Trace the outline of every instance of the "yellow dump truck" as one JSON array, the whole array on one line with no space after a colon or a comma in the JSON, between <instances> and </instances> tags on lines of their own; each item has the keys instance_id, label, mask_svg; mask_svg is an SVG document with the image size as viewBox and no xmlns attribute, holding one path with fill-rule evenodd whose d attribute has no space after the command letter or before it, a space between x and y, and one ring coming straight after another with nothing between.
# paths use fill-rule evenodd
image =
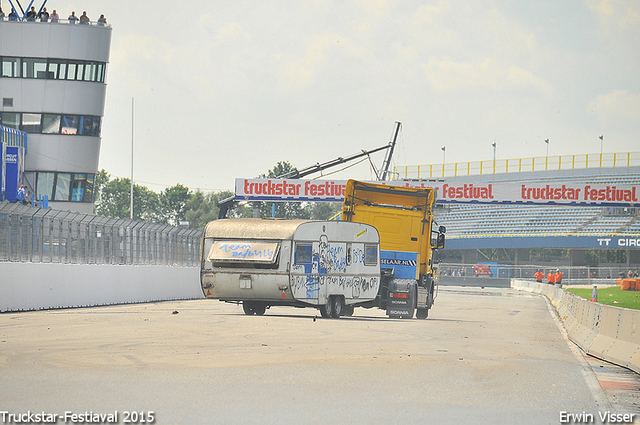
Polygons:
<instances>
[{"instance_id":1,"label":"yellow dump truck","mask_svg":"<svg viewBox=\"0 0 640 425\"><path fill-rule=\"evenodd\" d=\"M432 249L444 248L444 234L446 229L440 225L436 230L433 220L434 189L430 188L419 188L378 184L349 180L346 186L345 197L342 210L342 220L346 221L371 225L377 229L380 239L380 250L381 284L376 298L370 302L359 306L385 309L389 317L412 318L415 312L417 318L425 320L437 294L432 259Z\"/></svg>"}]
</instances>

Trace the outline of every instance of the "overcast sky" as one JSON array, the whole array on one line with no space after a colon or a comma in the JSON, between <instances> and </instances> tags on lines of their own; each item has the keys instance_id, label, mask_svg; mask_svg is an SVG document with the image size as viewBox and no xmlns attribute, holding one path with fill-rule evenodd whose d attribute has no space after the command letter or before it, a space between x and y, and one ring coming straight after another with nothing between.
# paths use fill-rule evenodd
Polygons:
<instances>
[{"instance_id":1,"label":"overcast sky","mask_svg":"<svg viewBox=\"0 0 640 425\"><path fill-rule=\"evenodd\" d=\"M156 191L180 183L194 190L233 190L235 177L256 177L283 160L301 168L388 144L396 121L403 123L393 165L441 164L442 146L446 146L446 163L492 159L494 141L498 159L546 156L545 138L549 139L549 155L600 153L600 135L604 135L604 152L640 151L640 2L636 0L436 1L381 0L253 1L152 1L96 0L71 1L51 0L46 6L64 16L86 10L93 21L103 12L113 29L99 167L118 177L130 177L131 103L135 99L134 180ZM373 179L369 161L330 177ZM374 165L380 168L385 154L372 155ZM3 9L8 10L8 0L2 0Z\"/></svg>"}]
</instances>

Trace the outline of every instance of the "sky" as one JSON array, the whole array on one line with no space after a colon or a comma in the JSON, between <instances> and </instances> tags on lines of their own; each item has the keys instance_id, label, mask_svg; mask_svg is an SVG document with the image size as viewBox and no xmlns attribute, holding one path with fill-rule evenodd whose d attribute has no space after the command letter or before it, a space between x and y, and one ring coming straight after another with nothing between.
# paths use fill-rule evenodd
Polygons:
<instances>
[{"instance_id":1,"label":"sky","mask_svg":"<svg viewBox=\"0 0 640 425\"><path fill-rule=\"evenodd\" d=\"M115 177L131 177L131 141L134 145L134 181L156 191L181 183L193 190L233 190L235 178L258 177L283 160L301 168L383 146L392 139L395 121L403 123L392 165L442 164L444 145L447 163L492 159L495 142L497 159L546 156L547 138L549 155L599 153L602 146L604 152L640 151L640 4L637 0L415 1L406 0L210 1L193 0L188 2L103 0L64 1L49 0L47 6L65 17L74 9L79 16L84 10L93 21L103 13L113 28L99 166ZM384 151L352 167L326 177L334 179L375 179L371 163L379 169L384 159ZM5 11L9 1L1 0ZM132 138L132 98L134 106Z\"/></svg>"}]
</instances>

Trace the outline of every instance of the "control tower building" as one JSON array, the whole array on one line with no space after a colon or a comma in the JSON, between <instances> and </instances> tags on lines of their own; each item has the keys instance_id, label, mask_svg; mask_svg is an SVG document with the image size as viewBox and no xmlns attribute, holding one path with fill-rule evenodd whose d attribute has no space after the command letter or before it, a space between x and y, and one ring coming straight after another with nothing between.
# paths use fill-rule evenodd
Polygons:
<instances>
[{"instance_id":1,"label":"control tower building","mask_svg":"<svg viewBox=\"0 0 640 425\"><path fill-rule=\"evenodd\" d=\"M4 10L6 16L0 19L0 123L4 126L27 132L27 140L22 181L35 196L36 200L47 196L51 208L93 214L93 186L98 168L106 90L106 70L109 57L112 29L106 22L62 19L54 20L44 14L46 1L38 7L33 2L37 16L33 18L18 0L11 0L17 15L9 17L9 11ZM91 11L88 15L95 15L97 11Z\"/></svg>"}]
</instances>

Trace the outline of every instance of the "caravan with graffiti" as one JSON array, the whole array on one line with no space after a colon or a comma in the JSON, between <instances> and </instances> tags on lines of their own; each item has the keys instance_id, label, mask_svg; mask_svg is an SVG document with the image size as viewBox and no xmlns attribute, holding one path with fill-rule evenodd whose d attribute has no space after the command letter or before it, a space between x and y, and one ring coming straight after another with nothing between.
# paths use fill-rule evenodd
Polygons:
<instances>
[{"instance_id":1,"label":"caravan with graffiti","mask_svg":"<svg viewBox=\"0 0 640 425\"><path fill-rule=\"evenodd\" d=\"M353 314L354 307L370 302L376 298L380 285L380 244L378 232L374 227L366 224L330 221L260 219L224 219L210 222L206 227L202 247L201 284L205 297L228 302L241 303L246 315L261 315L272 306L314 307L319 309L322 317L336 317Z\"/></svg>"}]
</instances>

